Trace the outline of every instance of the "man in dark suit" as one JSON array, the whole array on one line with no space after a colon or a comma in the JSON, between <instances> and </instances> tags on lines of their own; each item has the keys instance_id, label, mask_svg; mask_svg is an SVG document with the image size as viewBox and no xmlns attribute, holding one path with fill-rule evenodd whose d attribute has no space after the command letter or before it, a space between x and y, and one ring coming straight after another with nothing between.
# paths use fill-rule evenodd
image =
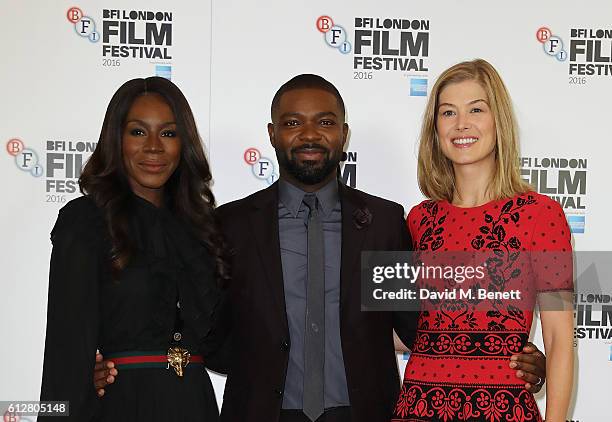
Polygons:
<instances>
[{"instance_id":1,"label":"man in dark suit","mask_svg":"<svg viewBox=\"0 0 612 422\"><path fill-rule=\"evenodd\" d=\"M325 412L326 420L387 421L398 396L400 384L393 344L393 327L409 345L416 326L416 313L396 314L381 312L361 312L360 295L360 255L362 250L408 250L410 245L402 206L346 186L338 180L337 170L348 132L342 99L332 84L315 75L301 75L284 84L275 97L268 132L280 166L280 180L268 188L243 199L221 206L218 213L227 240L233 251L230 293L235 343L230 352L231 359L221 415L223 421L288 421L315 420L321 415L315 409L308 418L309 375L321 369L320 380L319 412ZM312 328L307 318L310 297L308 227L309 208L303 200L307 194L314 194L319 205L323 231L324 271L324 350L319 353L324 363L323 368L308 364L309 332Z\"/></svg>"},{"instance_id":2,"label":"man in dark suit","mask_svg":"<svg viewBox=\"0 0 612 422\"><path fill-rule=\"evenodd\" d=\"M361 312L360 255L363 250L408 250L411 244L400 205L345 186L338 178L338 167L348 133L343 100L333 84L316 75L300 75L285 83L276 94L272 103L272 122L268 126L270 140L275 149L280 168L280 180L268 188L218 208L218 216L231 252L232 277L224 321L232 335L217 355L207 359L208 367L228 374L221 413L221 421L323 421L388 422L400 388L393 338L394 329L404 344L411 346L416 328L417 313ZM538 359L518 363L522 369L542 375L532 364L545 365ZM98 378L109 378L99 365Z\"/></svg>"}]
</instances>

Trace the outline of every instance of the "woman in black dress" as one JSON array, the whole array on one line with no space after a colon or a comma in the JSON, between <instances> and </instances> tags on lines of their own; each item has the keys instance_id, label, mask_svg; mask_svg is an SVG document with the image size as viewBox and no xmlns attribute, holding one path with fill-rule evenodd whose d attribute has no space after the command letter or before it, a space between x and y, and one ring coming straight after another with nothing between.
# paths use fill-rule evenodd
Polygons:
<instances>
[{"instance_id":1,"label":"woman in black dress","mask_svg":"<svg viewBox=\"0 0 612 422\"><path fill-rule=\"evenodd\" d=\"M224 331L218 323L227 269L222 240L213 216L214 198L209 187L211 175L191 110L184 96L176 86L162 77L129 80L115 93L107 109L99 141L79 180L84 196L70 202L61 209L51 236L53 247L50 269L48 311L41 400L69 400L71 421L217 421L218 411L212 385L203 364L224 340ZM123 374L101 399L97 397L92 381L96 348L114 361Z\"/></svg>"}]
</instances>

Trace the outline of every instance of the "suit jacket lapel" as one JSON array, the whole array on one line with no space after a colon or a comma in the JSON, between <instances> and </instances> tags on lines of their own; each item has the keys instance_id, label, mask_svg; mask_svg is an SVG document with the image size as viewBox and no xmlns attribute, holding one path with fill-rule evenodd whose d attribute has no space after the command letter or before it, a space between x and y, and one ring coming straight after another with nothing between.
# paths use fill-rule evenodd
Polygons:
<instances>
[{"instance_id":1,"label":"suit jacket lapel","mask_svg":"<svg viewBox=\"0 0 612 422\"><path fill-rule=\"evenodd\" d=\"M366 204L356 193L353 189L347 187L343 184L339 182L339 189L342 211L342 239L341 262L341 282L340 299L341 309L348 299L350 290L355 287L359 293L361 291L359 285L360 279L353 279L355 265L359 265L361 253L368 229L368 225L359 228L355 221L354 214L356 210L365 208Z\"/></svg>"},{"instance_id":2,"label":"suit jacket lapel","mask_svg":"<svg viewBox=\"0 0 612 422\"><path fill-rule=\"evenodd\" d=\"M253 231L257 248L266 277L265 278L268 285L268 290L273 298L273 303L284 329L288 331L284 294L284 290L279 236L278 213L278 181L271 186L253 197L251 211L248 217L250 221L250 225Z\"/></svg>"}]
</instances>

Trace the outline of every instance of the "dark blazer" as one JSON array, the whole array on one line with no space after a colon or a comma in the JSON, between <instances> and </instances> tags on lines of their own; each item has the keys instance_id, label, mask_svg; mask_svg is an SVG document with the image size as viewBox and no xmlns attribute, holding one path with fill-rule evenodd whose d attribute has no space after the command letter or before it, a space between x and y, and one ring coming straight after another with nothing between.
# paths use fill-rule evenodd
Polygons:
<instances>
[{"instance_id":1,"label":"dark blazer","mask_svg":"<svg viewBox=\"0 0 612 422\"><path fill-rule=\"evenodd\" d=\"M276 183L266 189L218 208L218 216L231 251L232 279L230 283L229 305L227 319L232 324L230 340L215 358L210 360L209 367L228 374L220 419L225 422L252 421L276 422L279 418L288 360L288 351L291 346L285 308L278 224L278 185ZM360 297L360 254L362 250L408 250L411 244L402 209L400 205L348 187L340 183L339 190L342 208L342 237L340 306L341 340L353 422L388 422L399 393L400 384L392 333L393 327L406 344L412 344L416 328L416 313L362 312Z\"/></svg>"}]
</instances>

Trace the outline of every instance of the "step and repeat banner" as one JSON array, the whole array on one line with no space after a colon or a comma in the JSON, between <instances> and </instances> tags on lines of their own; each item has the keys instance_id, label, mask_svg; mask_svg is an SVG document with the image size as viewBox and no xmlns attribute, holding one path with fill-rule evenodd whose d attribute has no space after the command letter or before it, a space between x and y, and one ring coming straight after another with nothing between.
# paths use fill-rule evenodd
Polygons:
<instances>
[{"instance_id":1,"label":"step and repeat banner","mask_svg":"<svg viewBox=\"0 0 612 422\"><path fill-rule=\"evenodd\" d=\"M416 152L421 119L430 90L441 71L460 61L483 57L497 68L511 93L520 127L522 177L563 205L577 251L606 251L609 247L608 208L611 204L608 178L612 154L609 131L609 96L612 90L612 2L590 1L588 7L545 0L523 6L475 0L461 2L365 1L306 2L223 0L165 2L160 0L116 1L1 1L4 23L0 30L3 47L1 74L3 99L0 103L0 173L2 194L0 311L3 346L0 355L0 400L36 400L39 393L45 332L48 265L51 246L48 236L61 206L79 195L77 181L82 167L95 147L106 107L113 93L126 80L154 75L165 77L177 84L189 100L212 165L215 194L220 205L271 185L280 173L266 132L272 97L281 84L299 73L317 73L335 83L345 100L350 131L342 177L347 184L402 204L407 211L423 199L416 182ZM576 296L576 382L571 419L577 421L599 421L608 419L609 380L612 376L612 290L597 296ZM213 385L221 401L224 378L213 373ZM540 329L535 323L533 340L542 348ZM409 356L398 356L400 372ZM537 395L543 408L544 393Z\"/></svg>"}]
</instances>

